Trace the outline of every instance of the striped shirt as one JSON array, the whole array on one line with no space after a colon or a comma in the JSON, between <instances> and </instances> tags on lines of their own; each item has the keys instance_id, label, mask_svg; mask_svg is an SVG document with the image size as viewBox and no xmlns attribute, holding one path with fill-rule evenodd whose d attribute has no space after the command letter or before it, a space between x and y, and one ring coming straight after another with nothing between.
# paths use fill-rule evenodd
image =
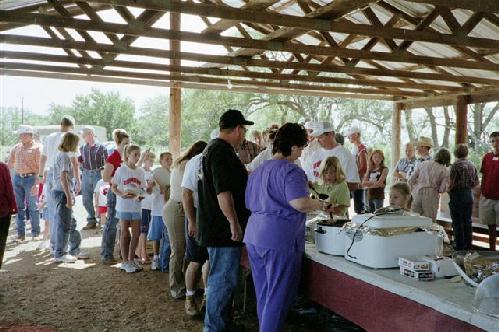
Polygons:
<instances>
[{"instance_id":1,"label":"striped shirt","mask_svg":"<svg viewBox=\"0 0 499 332\"><path fill-rule=\"evenodd\" d=\"M450 180L449 191L456 189L471 189L477 186L479 182L477 169L475 167L469 160L465 159L457 159L451 167L450 172Z\"/></svg>"},{"instance_id":2,"label":"striped shirt","mask_svg":"<svg viewBox=\"0 0 499 332\"><path fill-rule=\"evenodd\" d=\"M29 146L25 146L21 143L16 144L11 151L10 156L9 163L13 165L14 169L17 174L38 174L41 154L41 146L34 142Z\"/></svg>"},{"instance_id":3,"label":"striped shirt","mask_svg":"<svg viewBox=\"0 0 499 332\"><path fill-rule=\"evenodd\" d=\"M107 151L104 145L97 143L91 146L88 143L80 147L80 155L78 159L79 162L82 166L84 170L99 170L103 168L107 158Z\"/></svg>"}]
</instances>

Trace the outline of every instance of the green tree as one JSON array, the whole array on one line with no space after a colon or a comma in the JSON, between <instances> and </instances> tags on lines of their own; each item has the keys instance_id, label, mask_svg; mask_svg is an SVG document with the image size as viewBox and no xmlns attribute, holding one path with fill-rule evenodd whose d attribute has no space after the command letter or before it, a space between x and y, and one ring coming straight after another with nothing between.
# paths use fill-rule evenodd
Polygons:
<instances>
[{"instance_id":1,"label":"green tree","mask_svg":"<svg viewBox=\"0 0 499 332\"><path fill-rule=\"evenodd\" d=\"M76 119L77 124L81 124L101 126L107 128L108 137L110 140L112 131L117 128L123 128L132 132L134 131L134 121L135 105L131 99L123 97L118 92L110 92L106 93L93 89L89 95L77 95L70 106L51 104L49 107L50 121L55 124L59 123L62 116L66 114L71 115Z\"/></svg>"}]
</instances>

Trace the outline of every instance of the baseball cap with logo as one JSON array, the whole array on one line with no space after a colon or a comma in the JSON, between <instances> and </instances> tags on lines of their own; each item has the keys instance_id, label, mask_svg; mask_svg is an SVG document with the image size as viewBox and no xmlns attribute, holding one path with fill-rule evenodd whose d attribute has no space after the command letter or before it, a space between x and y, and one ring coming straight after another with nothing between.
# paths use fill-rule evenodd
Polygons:
<instances>
[{"instance_id":1,"label":"baseball cap with logo","mask_svg":"<svg viewBox=\"0 0 499 332\"><path fill-rule=\"evenodd\" d=\"M319 122L315 123L312 129L313 129L311 136L317 137L325 133L332 132L336 131L335 130L333 124L330 122Z\"/></svg>"},{"instance_id":2,"label":"baseball cap with logo","mask_svg":"<svg viewBox=\"0 0 499 332\"><path fill-rule=\"evenodd\" d=\"M240 125L252 125L255 123L254 122L246 120L240 111L231 109L229 109L229 110L222 114L222 115L219 122L220 129L231 129L236 127Z\"/></svg>"}]
</instances>

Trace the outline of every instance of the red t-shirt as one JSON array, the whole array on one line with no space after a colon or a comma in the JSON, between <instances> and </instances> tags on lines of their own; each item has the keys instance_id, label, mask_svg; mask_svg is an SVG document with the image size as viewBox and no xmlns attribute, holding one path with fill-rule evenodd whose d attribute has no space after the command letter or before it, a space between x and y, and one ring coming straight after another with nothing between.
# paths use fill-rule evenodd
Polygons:
<instances>
[{"instance_id":1,"label":"red t-shirt","mask_svg":"<svg viewBox=\"0 0 499 332\"><path fill-rule=\"evenodd\" d=\"M6 163L0 162L0 203L1 201L0 208L0 217L5 217L17 213L17 207L14 194L13 187L10 175L10 171Z\"/></svg>"},{"instance_id":2,"label":"red t-shirt","mask_svg":"<svg viewBox=\"0 0 499 332\"><path fill-rule=\"evenodd\" d=\"M493 152L489 152L483 157L481 169L481 173L483 174L482 181L482 186L481 188L482 194L485 198L495 200L499 200L499 154L494 154Z\"/></svg>"},{"instance_id":3,"label":"red t-shirt","mask_svg":"<svg viewBox=\"0 0 499 332\"><path fill-rule=\"evenodd\" d=\"M114 151L106 160L106 162L111 164L114 168L112 174L113 177L117 169L121 166L122 162L120 152L119 154L118 150L114 150Z\"/></svg>"}]
</instances>

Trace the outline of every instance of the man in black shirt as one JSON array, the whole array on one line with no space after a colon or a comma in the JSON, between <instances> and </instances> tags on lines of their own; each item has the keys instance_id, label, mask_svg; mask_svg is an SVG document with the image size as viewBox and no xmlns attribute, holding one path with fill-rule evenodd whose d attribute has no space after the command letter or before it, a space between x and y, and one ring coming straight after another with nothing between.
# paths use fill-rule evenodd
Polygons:
<instances>
[{"instance_id":1,"label":"man in black shirt","mask_svg":"<svg viewBox=\"0 0 499 332\"><path fill-rule=\"evenodd\" d=\"M220 331L227 327L230 305L234 289L237 285L243 233L250 213L245 206L245 192L248 175L246 170L234 151L234 147L240 145L245 138L246 130L245 125L253 125L254 123L246 120L239 110L229 110L221 116L219 124L220 130L219 137L210 142L203 153L202 170L200 176L198 192L199 198L199 209L197 215L198 241L201 246L207 247L210 261L210 271L208 279L205 321L204 332Z\"/></svg>"}]
</instances>

